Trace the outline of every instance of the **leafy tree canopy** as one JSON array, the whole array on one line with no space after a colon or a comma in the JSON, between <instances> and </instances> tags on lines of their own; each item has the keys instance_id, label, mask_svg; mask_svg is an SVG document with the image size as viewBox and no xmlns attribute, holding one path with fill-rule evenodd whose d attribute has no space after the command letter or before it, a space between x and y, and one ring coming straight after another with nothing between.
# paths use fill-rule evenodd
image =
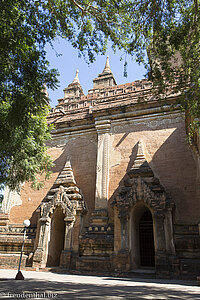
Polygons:
<instances>
[{"instance_id":1,"label":"leafy tree canopy","mask_svg":"<svg viewBox=\"0 0 200 300\"><path fill-rule=\"evenodd\" d=\"M11 188L15 188L25 181L32 181L36 183L36 174L45 172L48 177L48 171L52 163L46 151L45 141L50 138L50 129L45 121L48 113L48 104L44 89L44 83L49 88L57 88L56 70L49 69L46 58L45 45L48 41L50 44L55 37L59 36L67 40L85 56L88 61L93 62L97 53L105 53L108 39L110 40L113 48L123 49L127 54L134 55L138 63L144 63L158 93L163 94L169 93L173 86L173 92L181 93L180 104L184 111L188 111L194 119L199 116L200 59L200 21L199 0L125 0L119 1L112 0L0 0L0 79L1 83L0 88L0 183L6 184ZM175 67L174 60L179 56L179 64ZM149 61L144 60L148 51Z\"/></svg>"}]
</instances>

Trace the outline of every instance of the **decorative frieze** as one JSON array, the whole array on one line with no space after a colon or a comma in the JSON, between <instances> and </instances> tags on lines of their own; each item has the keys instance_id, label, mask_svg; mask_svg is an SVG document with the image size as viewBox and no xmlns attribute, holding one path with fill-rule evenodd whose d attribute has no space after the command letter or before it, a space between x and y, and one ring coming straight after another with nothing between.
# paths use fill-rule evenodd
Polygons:
<instances>
[{"instance_id":1,"label":"decorative frieze","mask_svg":"<svg viewBox=\"0 0 200 300\"><path fill-rule=\"evenodd\" d=\"M118 121L113 121L113 132L116 133L122 130L126 130L127 129L131 127L129 126L135 126L142 125L147 127L151 129L155 129L162 126L170 126L170 125L179 123L184 121L183 116L179 113L170 113L165 115L161 114L157 114L159 115L154 114L154 116L150 116L148 115L141 118L137 117L133 118L127 118L123 120L119 120L120 125L118 125Z\"/></svg>"},{"instance_id":2,"label":"decorative frieze","mask_svg":"<svg viewBox=\"0 0 200 300\"><path fill-rule=\"evenodd\" d=\"M0 227L0 233L3 234L19 234L23 235L24 231L24 226L15 225L11 224L13 225L9 225L6 227ZM36 232L36 228L34 227L28 227L26 233L27 231L27 235L32 235L34 236Z\"/></svg>"}]
</instances>

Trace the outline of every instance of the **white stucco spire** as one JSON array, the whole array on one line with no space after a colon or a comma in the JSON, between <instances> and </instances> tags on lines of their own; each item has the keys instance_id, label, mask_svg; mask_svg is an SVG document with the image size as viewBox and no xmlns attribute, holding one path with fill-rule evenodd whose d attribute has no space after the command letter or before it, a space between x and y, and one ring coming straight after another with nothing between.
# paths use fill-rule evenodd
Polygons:
<instances>
[{"instance_id":1,"label":"white stucco spire","mask_svg":"<svg viewBox=\"0 0 200 300\"><path fill-rule=\"evenodd\" d=\"M77 68L76 73L76 74L74 79L72 83L79 83L80 85L79 77L78 76L79 70Z\"/></svg>"},{"instance_id":2,"label":"white stucco spire","mask_svg":"<svg viewBox=\"0 0 200 300\"><path fill-rule=\"evenodd\" d=\"M105 67L104 68L103 73L111 73L111 71L109 61L109 56L107 56L106 61Z\"/></svg>"}]
</instances>

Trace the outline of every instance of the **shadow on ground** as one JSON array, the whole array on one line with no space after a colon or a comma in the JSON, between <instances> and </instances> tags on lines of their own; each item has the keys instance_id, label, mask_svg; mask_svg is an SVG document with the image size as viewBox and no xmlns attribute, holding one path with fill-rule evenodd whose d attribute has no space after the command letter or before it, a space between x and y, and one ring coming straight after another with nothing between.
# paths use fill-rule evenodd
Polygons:
<instances>
[{"instance_id":1,"label":"shadow on ground","mask_svg":"<svg viewBox=\"0 0 200 300\"><path fill-rule=\"evenodd\" d=\"M123 281L136 282L153 283L169 285L175 285L192 286L198 286L197 282L190 280L189 281L176 279L164 279L146 278L141 278L143 279L136 277L127 277L120 278L116 277L105 277L104 280L111 280Z\"/></svg>"},{"instance_id":2,"label":"shadow on ground","mask_svg":"<svg viewBox=\"0 0 200 300\"><path fill-rule=\"evenodd\" d=\"M27 279L23 281L7 280L1 280L0 285L0 299L44 299L100 299L137 299L174 299L189 300L200 299L200 294L199 290L195 292L191 287L187 290L188 286L182 286L176 289L176 286L171 287L167 285L163 287L160 285L155 286L142 285L138 286L122 285L118 284L114 285L109 285L105 283L105 285L91 284L84 284L64 282L49 281L39 280Z\"/></svg>"}]
</instances>

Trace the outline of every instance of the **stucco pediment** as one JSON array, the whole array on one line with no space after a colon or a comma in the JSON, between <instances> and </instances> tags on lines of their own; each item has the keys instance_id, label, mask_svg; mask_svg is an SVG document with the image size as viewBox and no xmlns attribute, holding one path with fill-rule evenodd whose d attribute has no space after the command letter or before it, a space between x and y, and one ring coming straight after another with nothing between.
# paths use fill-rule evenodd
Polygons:
<instances>
[{"instance_id":1,"label":"stucco pediment","mask_svg":"<svg viewBox=\"0 0 200 300\"><path fill-rule=\"evenodd\" d=\"M60 186L58 190L55 194L53 198L47 203L43 203L41 206L41 215L43 218L46 217L50 217L54 212L54 211L57 207L61 207L61 208L63 212L66 216L75 216L76 214L76 209L78 206L78 201L76 200L72 200L71 202L67 195L63 186Z\"/></svg>"},{"instance_id":2,"label":"stucco pediment","mask_svg":"<svg viewBox=\"0 0 200 300\"><path fill-rule=\"evenodd\" d=\"M128 187L126 186L121 187L113 203L113 205L117 207L120 211L127 211L127 212L135 205L139 202L142 202L153 209L154 210L158 210L165 209L168 201L167 202L167 197L165 191L154 192L148 185L141 177L137 177L139 178L134 178L131 182L131 186Z\"/></svg>"},{"instance_id":3,"label":"stucco pediment","mask_svg":"<svg viewBox=\"0 0 200 300\"><path fill-rule=\"evenodd\" d=\"M75 181L72 168L68 159L61 173L58 176L54 184L45 197L40 206L40 218L46 218L51 217L57 207L61 207L62 210L65 216L69 218L74 218L78 211L82 213L86 212L86 206L81 193L79 189L76 185L76 181Z\"/></svg>"},{"instance_id":4,"label":"stucco pediment","mask_svg":"<svg viewBox=\"0 0 200 300\"><path fill-rule=\"evenodd\" d=\"M158 179L154 175L154 173L147 161L144 155L141 142L138 142L138 148L136 157L133 165L129 171L127 171L126 178L123 183L119 188L114 201L112 205L118 208L120 217L129 215L130 209L135 205L140 202L145 204L155 212L165 210L167 207L172 206L172 203Z\"/></svg>"}]
</instances>

